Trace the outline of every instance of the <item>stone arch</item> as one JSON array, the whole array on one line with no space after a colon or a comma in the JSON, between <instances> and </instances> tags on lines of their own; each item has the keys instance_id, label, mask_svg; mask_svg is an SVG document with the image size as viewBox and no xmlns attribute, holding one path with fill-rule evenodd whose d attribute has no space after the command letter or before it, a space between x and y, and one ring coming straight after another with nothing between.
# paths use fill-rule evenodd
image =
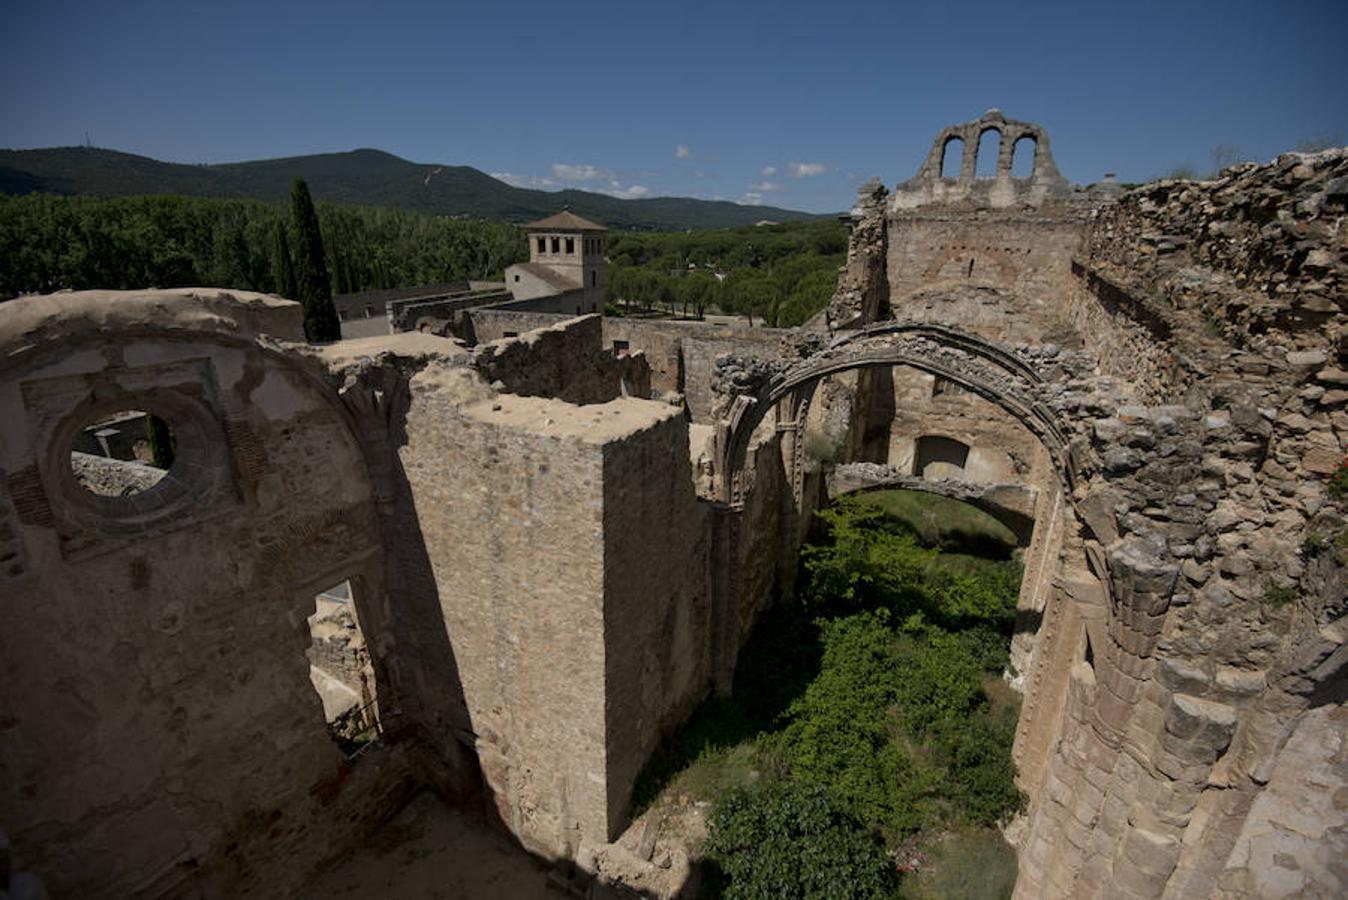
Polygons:
<instances>
[{"instance_id":1,"label":"stone arch","mask_svg":"<svg viewBox=\"0 0 1348 900\"><path fill-rule=\"evenodd\" d=\"M958 179L961 174L966 147L964 139L958 136L949 135L942 144L939 177L946 179Z\"/></svg>"},{"instance_id":2,"label":"stone arch","mask_svg":"<svg viewBox=\"0 0 1348 900\"><path fill-rule=\"evenodd\" d=\"M1034 174L1039 148L1038 138L1032 133L1023 133L1015 137L1011 145L1011 152L1010 173L1013 178L1031 178ZM1029 159L1028 165L1023 175L1017 174L1017 167L1028 152Z\"/></svg>"},{"instance_id":3,"label":"stone arch","mask_svg":"<svg viewBox=\"0 0 1348 900\"><path fill-rule=\"evenodd\" d=\"M767 378L753 391L736 395L717 433L716 456L717 499L734 507L743 502L743 470L750 437L769 412L785 399L792 408L790 419L795 420L795 407L808 403L817 384L826 376L850 370L874 367L907 366L941 377L994 403L1027 428L1046 447L1065 489L1070 491L1076 479L1066 451L1066 432L1042 398L1045 380L1035 367L1012 351L989 340L948 326L924 323L885 322L835 339L828 347Z\"/></svg>"},{"instance_id":4,"label":"stone arch","mask_svg":"<svg viewBox=\"0 0 1348 900\"><path fill-rule=\"evenodd\" d=\"M872 467L866 463L856 467L848 466L839 467L829 484L828 496L831 501L849 495L894 489L916 491L957 500L978 509L1008 528L1015 536L1020 546L1028 546L1033 536L1034 528L1034 491L1030 488L1016 485L990 484L984 485L934 481L898 473L860 473L861 478L846 470L853 468ZM890 467L874 466L876 470Z\"/></svg>"},{"instance_id":5,"label":"stone arch","mask_svg":"<svg viewBox=\"0 0 1348 900\"><path fill-rule=\"evenodd\" d=\"M740 545L751 542L739 517L754 483L745 461L753 433L775 409L784 465L792 474L795 509L804 508L799 474L804 467L803 441L799 433L816 386L830 374L876 367L907 366L942 378L991 402L1028 430L1045 449L1051 471L1045 473L1055 488L1037 501L1022 585L1011 656L1025 694L1017 727L1015 755L1025 791L1034 793L1042 783L1058 716L1068 699L1069 671L1081 654L1075 638L1085 617L1113 618L1110 560L1090 538L1087 517L1078 512L1074 491L1079 480L1066 429L1048 403L1051 382L1027 357L994 342L945 325L890 321L852 332L799 359L774 368L755 362L729 378L735 393L717 427L713 447L713 486L723 538L728 605L741 602L733 594L739 578L733 561ZM735 665L733 647L718 660L718 683L728 684Z\"/></svg>"},{"instance_id":6,"label":"stone arch","mask_svg":"<svg viewBox=\"0 0 1348 900\"><path fill-rule=\"evenodd\" d=\"M974 173L975 177L984 178L996 177L1001 171L1001 159L1005 154L1004 146L1006 139L1002 129L998 127L991 126L983 128L978 134L977 151Z\"/></svg>"}]
</instances>

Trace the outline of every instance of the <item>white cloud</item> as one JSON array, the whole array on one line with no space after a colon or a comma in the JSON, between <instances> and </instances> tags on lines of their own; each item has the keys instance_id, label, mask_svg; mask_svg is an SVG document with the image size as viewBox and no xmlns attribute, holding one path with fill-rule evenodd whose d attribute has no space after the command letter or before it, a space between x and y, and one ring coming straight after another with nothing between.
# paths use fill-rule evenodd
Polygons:
<instances>
[{"instance_id":1,"label":"white cloud","mask_svg":"<svg viewBox=\"0 0 1348 900\"><path fill-rule=\"evenodd\" d=\"M550 178L516 174L507 172L493 172L489 175L494 178L516 187L538 189L544 189L558 186L556 181Z\"/></svg>"},{"instance_id":2,"label":"white cloud","mask_svg":"<svg viewBox=\"0 0 1348 900\"><path fill-rule=\"evenodd\" d=\"M826 167L822 164L816 163L791 163L788 167L791 175L797 178L814 176L821 174L826 171Z\"/></svg>"},{"instance_id":3,"label":"white cloud","mask_svg":"<svg viewBox=\"0 0 1348 900\"><path fill-rule=\"evenodd\" d=\"M750 190L757 192L774 192L780 190L779 185L770 181L766 180L749 185Z\"/></svg>"},{"instance_id":4,"label":"white cloud","mask_svg":"<svg viewBox=\"0 0 1348 900\"><path fill-rule=\"evenodd\" d=\"M598 188L599 192L622 199L635 199L647 196L650 192L646 186L635 184L625 187L617 180L610 180L607 188Z\"/></svg>"},{"instance_id":5,"label":"white cloud","mask_svg":"<svg viewBox=\"0 0 1348 900\"><path fill-rule=\"evenodd\" d=\"M675 155L676 159L690 159L693 155L692 149L685 145L680 144L676 146Z\"/></svg>"},{"instance_id":6,"label":"white cloud","mask_svg":"<svg viewBox=\"0 0 1348 900\"><path fill-rule=\"evenodd\" d=\"M761 175L765 178L770 178L777 174L777 167L770 165L764 167L761 171Z\"/></svg>"},{"instance_id":7,"label":"white cloud","mask_svg":"<svg viewBox=\"0 0 1348 900\"><path fill-rule=\"evenodd\" d=\"M607 178L612 175L608 171L592 165L577 165L556 163L551 166L551 171L556 178L565 181L587 181Z\"/></svg>"},{"instance_id":8,"label":"white cloud","mask_svg":"<svg viewBox=\"0 0 1348 900\"><path fill-rule=\"evenodd\" d=\"M744 194L740 202L746 205L756 206L762 204L764 199L761 193L751 191Z\"/></svg>"}]
</instances>

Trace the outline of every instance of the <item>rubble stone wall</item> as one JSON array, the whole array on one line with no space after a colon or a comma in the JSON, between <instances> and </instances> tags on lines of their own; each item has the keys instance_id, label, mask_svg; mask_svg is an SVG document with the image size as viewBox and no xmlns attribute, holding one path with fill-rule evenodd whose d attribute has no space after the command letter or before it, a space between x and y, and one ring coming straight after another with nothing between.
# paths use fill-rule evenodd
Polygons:
<instances>
[{"instance_id":1,"label":"rubble stone wall","mask_svg":"<svg viewBox=\"0 0 1348 900\"><path fill-rule=\"evenodd\" d=\"M548 326L525 332L518 336L478 345L474 352L472 364L488 382L505 392L527 396L548 396L579 404L601 403L619 396L650 397L650 368L641 354L616 354L603 348L602 318L596 315L562 320Z\"/></svg>"},{"instance_id":2,"label":"rubble stone wall","mask_svg":"<svg viewBox=\"0 0 1348 900\"><path fill-rule=\"evenodd\" d=\"M1347 153L1332 151L1314 156L1288 155L1268 165L1235 167L1212 182L1161 183L1130 193L1098 215L1077 268L1086 293L1110 297L1112 317L1124 312L1181 363L1181 379L1143 384L1153 397L1173 395L1181 404L1142 406L1131 386L1103 377L1080 383L1060 399L1077 432L1080 459L1093 458L1077 498L1089 558L1108 565L1108 613L1095 629L1086 621L1092 654L1072 664L1070 689L1022 850L1017 896L1269 897L1338 895L1348 886L1348 872L1326 861L1340 857L1348 812L1309 798L1348 792L1348 770L1330 761L1343 741L1348 597L1348 525L1328 484L1348 441L1343 346L1344 298L1338 284L1344 261L1342 180ZM1311 783L1315 788L1296 803L1287 798Z\"/></svg>"},{"instance_id":3,"label":"rubble stone wall","mask_svg":"<svg viewBox=\"0 0 1348 900\"><path fill-rule=\"evenodd\" d=\"M890 304L896 318L953 324L1006 343L1062 343L1067 336L1060 323L1069 315L1071 260L1082 238L1086 210L1075 204L1061 203L1034 213L986 211L977 217L955 210L925 208L891 215L888 227Z\"/></svg>"}]
</instances>

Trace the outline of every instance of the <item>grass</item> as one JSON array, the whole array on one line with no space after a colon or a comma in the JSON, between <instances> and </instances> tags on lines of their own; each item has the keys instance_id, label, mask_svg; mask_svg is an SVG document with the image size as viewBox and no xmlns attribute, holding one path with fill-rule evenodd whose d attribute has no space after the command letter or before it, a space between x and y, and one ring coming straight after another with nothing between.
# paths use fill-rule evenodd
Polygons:
<instances>
[{"instance_id":1,"label":"grass","mask_svg":"<svg viewBox=\"0 0 1348 900\"><path fill-rule=\"evenodd\" d=\"M731 788L746 785L757 777L760 762L756 745L759 734L769 729L818 673L821 653L817 631L807 614L794 604L780 603L764 613L740 654L731 698L710 697L700 705L686 724L657 750L637 778L633 794L634 817L664 797L673 798L685 793L693 800L712 801Z\"/></svg>"},{"instance_id":2,"label":"grass","mask_svg":"<svg viewBox=\"0 0 1348 900\"><path fill-rule=\"evenodd\" d=\"M918 491L900 490L881 490L857 494L860 500L883 510L909 530L926 546L963 550L976 556L1004 559L1009 557L1017 547L1016 536L1009 528L985 512L959 500Z\"/></svg>"},{"instance_id":3,"label":"grass","mask_svg":"<svg viewBox=\"0 0 1348 900\"><path fill-rule=\"evenodd\" d=\"M1018 870L1015 852L995 829L971 829L944 835L928 848L926 863L919 872L903 880L899 896L905 900L1006 900L1012 896Z\"/></svg>"}]
</instances>

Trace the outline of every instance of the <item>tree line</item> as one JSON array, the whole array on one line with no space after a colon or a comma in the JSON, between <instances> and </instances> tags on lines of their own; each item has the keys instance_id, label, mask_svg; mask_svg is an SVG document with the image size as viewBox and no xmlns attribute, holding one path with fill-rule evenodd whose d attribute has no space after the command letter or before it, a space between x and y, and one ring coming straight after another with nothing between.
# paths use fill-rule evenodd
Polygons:
<instances>
[{"instance_id":1,"label":"tree line","mask_svg":"<svg viewBox=\"0 0 1348 900\"><path fill-rule=\"evenodd\" d=\"M609 264L607 298L617 311L668 311L670 315L701 316L710 308L780 327L799 325L826 306L835 288L839 268L845 260L847 241L846 227L836 220L815 221L680 233L627 233L610 236L607 249Z\"/></svg>"},{"instance_id":2,"label":"tree line","mask_svg":"<svg viewBox=\"0 0 1348 900\"><path fill-rule=\"evenodd\" d=\"M310 259L293 205L250 200L156 196L105 198L34 195L0 196L0 298L68 289L208 286L272 292L300 300L299 255ZM699 317L710 309L781 327L799 325L827 305L846 254L847 229L835 220L816 221L679 233L611 233L608 244L608 299L617 312L647 311ZM322 251L322 277L334 294L475 279L501 279L505 266L528 259L526 238L515 225L386 209L321 203L313 204Z\"/></svg>"},{"instance_id":3,"label":"tree line","mask_svg":"<svg viewBox=\"0 0 1348 900\"><path fill-rule=\"evenodd\" d=\"M68 289L208 286L263 291L296 297L298 271L288 270L282 249L296 253L302 244L291 205L248 200L162 196L114 198L32 195L0 196L0 298ZM518 228L504 223L458 219L396 210L317 203L314 210L322 242L325 277L332 293L501 277L505 266L527 258L527 246Z\"/></svg>"}]
</instances>

